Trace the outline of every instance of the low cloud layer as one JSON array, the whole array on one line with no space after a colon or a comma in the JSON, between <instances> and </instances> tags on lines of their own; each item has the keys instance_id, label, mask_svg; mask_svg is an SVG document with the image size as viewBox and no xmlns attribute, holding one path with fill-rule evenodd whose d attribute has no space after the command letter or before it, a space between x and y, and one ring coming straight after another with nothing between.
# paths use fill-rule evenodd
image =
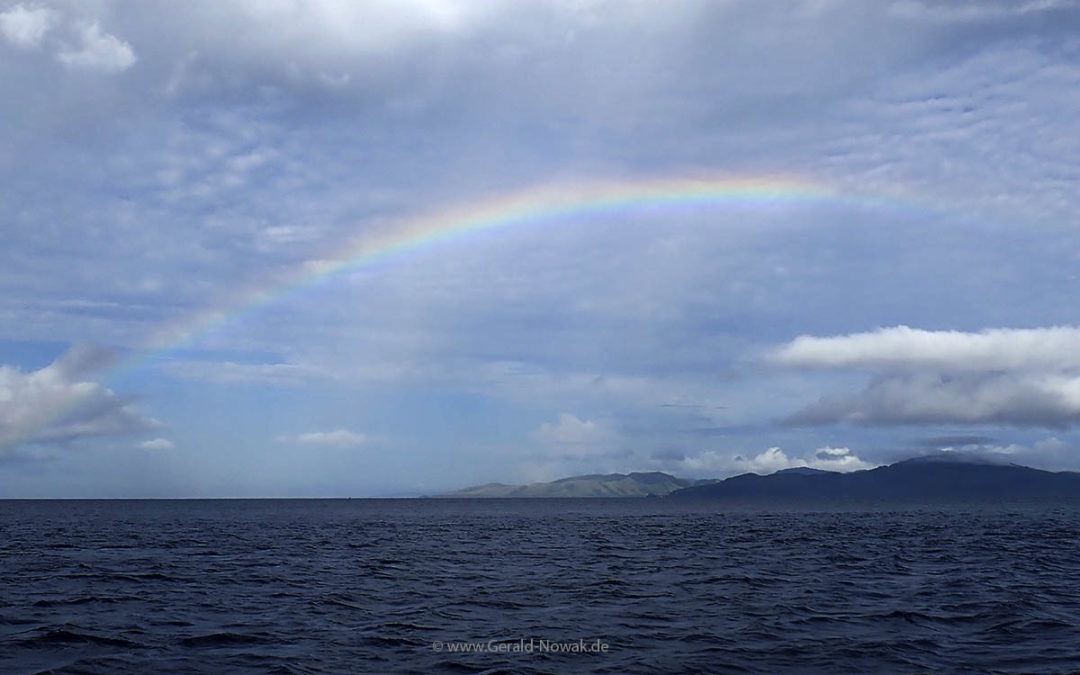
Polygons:
<instances>
[{"instance_id":1,"label":"low cloud layer","mask_svg":"<svg viewBox=\"0 0 1080 675\"><path fill-rule=\"evenodd\" d=\"M924 331L901 326L872 332L833 337L802 336L774 352L769 359L782 366L834 370L868 370L876 374L864 390L854 395L826 397L798 411L786 421L794 424L825 424L843 422L863 425L944 424L996 424L1064 428L1080 423L1080 328L1064 327L1019 330L1001 329L970 333L955 331Z\"/></svg>"},{"instance_id":2,"label":"low cloud layer","mask_svg":"<svg viewBox=\"0 0 1080 675\"><path fill-rule=\"evenodd\" d=\"M112 354L96 347L76 346L42 369L27 373L9 366L0 366L0 453L21 443L62 443L82 438L142 433L161 426L158 422L140 413L130 401L89 379L89 375L109 362Z\"/></svg>"},{"instance_id":3,"label":"low cloud layer","mask_svg":"<svg viewBox=\"0 0 1080 675\"><path fill-rule=\"evenodd\" d=\"M832 471L847 472L873 468L877 465L866 461L857 456L848 448L835 448L827 446L818 449L809 457L790 457L779 447L769 448L756 455L747 457L711 451L683 459L680 468L690 475L707 477L747 473L770 474L784 469L797 468L809 468Z\"/></svg>"},{"instance_id":4,"label":"low cloud layer","mask_svg":"<svg viewBox=\"0 0 1080 675\"><path fill-rule=\"evenodd\" d=\"M997 442L993 440L976 437L967 438L958 436L952 439L950 443L939 443L935 448L940 452L951 453L997 463L1012 463L1054 471L1061 470L1073 470L1071 459L1078 449L1076 443L1049 436L1022 442ZM945 441L951 439L926 439Z\"/></svg>"}]
</instances>

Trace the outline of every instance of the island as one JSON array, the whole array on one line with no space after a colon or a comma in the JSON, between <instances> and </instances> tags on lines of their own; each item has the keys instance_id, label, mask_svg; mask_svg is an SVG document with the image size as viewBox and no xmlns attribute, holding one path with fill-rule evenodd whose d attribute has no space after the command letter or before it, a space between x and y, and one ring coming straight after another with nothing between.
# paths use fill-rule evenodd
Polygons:
<instances>
[{"instance_id":1,"label":"island","mask_svg":"<svg viewBox=\"0 0 1080 675\"><path fill-rule=\"evenodd\" d=\"M550 482L541 482L524 485L493 483L469 487L435 496L442 498L583 498L606 497L660 497L685 488L705 485L715 481L682 479L662 472L633 472L626 474L619 473L586 475L569 477Z\"/></svg>"},{"instance_id":2,"label":"island","mask_svg":"<svg viewBox=\"0 0 1080 675\"><path fill-rule=\"evenodd\" d=\"M685 479L661 472L639 472L585 475L523 485L492 483L435 495L439 498L602 498L661 497L672 500L698 500L770 503L836 501L879 502L988 501L1080 501L1080 472L1055 472L958 453L942 453L916 457L871 469L843 473L803 467L784 469L765 475L746 473L723 479Z\"/></svg>"},{"instance_id":3,"label":"island","mask_svg":"<svg viewBox=\"0 0 1080 675\"><path fill-rule=\"evenodd\" d=\"M843 473L802 468L783 470L769 475L743 474L707 485L692 486L672 492L668 498L685 499L768 502L815 501L900 502L977 501L982 502L1013 501L1080 500L1080 472L1052 472L1014 464L998 463L974 456L943 453L909 459L877 468Z\"/></svg>"}]
</instances>

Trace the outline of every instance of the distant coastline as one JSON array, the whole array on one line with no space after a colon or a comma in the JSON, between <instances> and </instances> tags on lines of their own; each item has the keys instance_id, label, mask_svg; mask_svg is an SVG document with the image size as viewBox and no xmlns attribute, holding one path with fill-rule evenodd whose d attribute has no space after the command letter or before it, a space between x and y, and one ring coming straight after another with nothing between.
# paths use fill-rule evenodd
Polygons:
<instances>
[{"instance_id":1,"label":"distant coastline","mask_svg":"<svg viewBox=\"0 0 1080 675\"><path fill-rule=\"evenodd\" d=\"M1001 501L1080 501L1080 472L1053 472L1015 464L998 464L970 456L942 454L915 458L876 468L845 473L805 468L786 469L767 475L748 473L722 479L695 480L676 477L662 472L640 472L575 476L554 481L520 485L490 483L430 496L436 498L600 498L659 497L676 500L768 501L773 502L796 501Z\"/></svg>"},{"instance_id":2,"label":"distant coastline","mask_svg":"<svg viewBox=\"0 0 1080 675\"><path fill-rule=\"evenodd\" d=\"M714 482L678 478L662 472L633 472L626 474L595 474L569 477L549 482L542 482L525 485L515 485L495 483L474 486L446 493L431 496L437 498L593 498L660 497L682 489L708 484Z\"/></svg>"}]
</instances>

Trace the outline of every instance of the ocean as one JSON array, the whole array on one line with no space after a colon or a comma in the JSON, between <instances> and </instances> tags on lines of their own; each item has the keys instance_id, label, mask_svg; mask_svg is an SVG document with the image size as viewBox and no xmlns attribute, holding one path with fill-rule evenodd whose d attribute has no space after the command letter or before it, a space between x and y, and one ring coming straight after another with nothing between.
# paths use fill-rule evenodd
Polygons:
<instances>
[{"instance_id":1,"label":"ocean","mask_svg":"<svg viewBox=\"0 0 1080 675\"><path fill-rule=\"evenodd\" d=\"M0 672L5 673L881 673L885 672L1080 673L1080 509L1074 506L974 505L764 510L653 499L548 500L413 500L0 501Z\"/></svg>"}]
</instances>

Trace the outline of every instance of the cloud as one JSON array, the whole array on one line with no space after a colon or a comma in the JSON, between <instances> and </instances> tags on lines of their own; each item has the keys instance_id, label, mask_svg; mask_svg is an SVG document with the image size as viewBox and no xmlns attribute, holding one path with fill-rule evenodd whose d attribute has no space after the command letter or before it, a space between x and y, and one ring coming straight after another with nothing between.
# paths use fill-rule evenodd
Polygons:
<instances>
[{"instance_id":1,"label":"cloud","mask_svg":"<svg viewBox=\"0 0 1080 675\"><path fill-rule=\"evenodd\" d=\"M101 385L87 379L88 375L110 361L112 355L103 349L82 345L70 349L49 365L39 370L26 373L10 366L0 366L0 452L22 443L60 443L91 437L133 434L157 428L161 423L143 415L127 400Z\"/></svg>"},{"instance_id":2,"label":"cloud","mask_svg":"<svg viewBox=\"0 0 1080 675\"><path fill-rule=\"evenodd\" d=\"M789 424L825 424L843 422L862 425L993 424L1063 428L1080 423L1080 329L1069 327L988 330L977 333L917 330L902 326L872 332L825 338L802 336L772 353L769 360L782 366L836 370L874 370L879 371L864 390L854 395L825 397L788 417Z\"/></svg>"},{"instance_id":3,"label":"cloud","mask_svg":"<svg viewBox=\"0 0 1080 675\"><path fill-rule=\"evenodd\" d=\"M1074 469L1074 465L1070 459L1077 448L1075 442L1064 441L1054 435L1031 442L995 443L990 441L966 443L958 442L953 445L941 447L941 451L957 453L968 456L977 457L999 462L1005 461L1018 464L1051 470Z\"/></svg>"},{"instance_id":4,"label":"cloud","mask_svg":"<svg viewBox=\"0 0 1080 675\"><path fill-rule=\"evenodd\" d=\"M39 46L44 36L55 23L57 18L56 12L47 8L35 7L30 7L20 4L0 14L0 34L14 46L26 49L31 49Z\"/></svg>"},{"instance_id":5,"label":"cloud","mask_svg":"<svg viewBox=\"0 0 1080 675\"><path fill-rule=\"evenodd\" d=\"M321 54L344 51L365 54L388 49L424 36L461 30L474 22L484 7L484 3L434 2L427 0L379 1L360 4L332 0L328 2L302 3L233 2L224 12L245 22L254 35L253 44L263 48L288 48L299 53Z\"/></svg>"},{"instance_id":6,"label":"cloud","mask_svg":"<svg viewBox=\"0 0 1080 675\"><path fill-rule=\"evenodd\" d=\"M175 448L175 444L170 440L163 438L155 438L155 439L144 441L139 443L139 447L146 450L158 451L161 450L170 450Z\"/></svg>"},{"instance_id":7,"label":"cloud","mask_svg":"<svg viewBox=\"0 0 1080 675\"><path fill-rule=\"evenodd\" d=\"M62 49L57 55L58 60L69 67L110 73L126 70L136 63L136 56L130 44L110 34L103 32L96 21L83 25L78 31L79 45L74 47L68 46Z\"/></svg>"},{"instance_id":8,"label":"cloud","mask_svg":"<svg viewBox=\"0 0 1080 675\"><path fill-rule=\"evenodd\" d=\"M1033 448L1035 451L1043 453L1057 453L1069 448L1069 445L1056 437L1050 437L1041 440L1034 443Z\"/></svg>"},{"instance_id":9,"label":"cloud","mask_svg":"<svg viewBox=\"0 0 1080 675\"><path fill-rule=\"evenodd\" d=\"M277 440L281 443L301 445L343 448L357 447L369 442L370 438L364 434L342 429L330 431L317 431L305 433L294 436L279 436Z\"/></svg>"},{"instance_id":10,"label":"cloud","mask_svg":"<svg viewBox=\"0 0 1080 675\"><path fill-rule=\"evenodd\" d=\"M223 390L212 383L258 383L281 395L259 397L255 386L228 387L225 418L238 432L230 437L214 424L197 425L184 451L251 459L297 453L256 420L292 418L340 388L458 398L517 410L499 423L522 453L578 455L558 467L617 466L608 451L637 447L644 462L655 447L689 455L723 447L813 449L804 429L771 427L770 422L826 395L857 394L873 376L970 376L987 399L1001 355L954 373L946 357L890 365L884 352L857 365L787 365L761 374L746 352L800 335L842 335L903 322L922 327L1047 326L1077 322L1069 291L1077 284L1080 129L1074 15L1039 15L1032 2L912 2L902 18L885 3L810 0L785 7L745 0L662 3L551 0L522 6L505 2L289 2L135 3L8 0L0 9L57 7L35 50L17 54L8 34L0 34L0 200L9 221L0 253L0 329L14 340L90 340L129 347L176 342L206 311L225 310L214 330L194 330L187 354L156 360L139 375L147 394L176 407L176 376L185 391ZM780 171L807 178L834 197L698 206L680 203L523 221L409 249L280 295L278 285L318 274L294 265L331 258L359 235L383 233L425 214L471 213L474 206L538 185L676 177L694 173L770 176ZM400 416L420 440L407 456L431 474L447 443L433 409L408 397ZM866 416L834 443L861 449L910 447L911 431L875 427ZM994 22L939 20L931 10L958 8L994 8ZM179 414L208 419L222 414L218 397L194 395ZM462 415L463 436L486 434L487 414ZM1063 350L1034 348L1016 358L1059 358ZM212 363L197 351L227 352L232 363ZM980 433L952 427L923 435ZM313 423L280 432L337 428ZM122 74L88 78L79 68ZM383 476L398 474L379 452ZM861 411L857 402L833 418ZM263 363L268 352L287 363Z\"/></svg>"},{"instance_id":11,"label":"cloud","mask_svg":"<svg viewBox=\"0 0 1080 675\"><path fill-rule=\"evenodd\" d=\"M769 474L780 470L792 468L811 468L831 471L848 472L873 468L878 465L863 460L857 456L848 448L837 448L826 446L816 450L814 454L808 457L790 457L779 447L772 447L748 458L738 455L727 454L716 451L708 451L692 457L688 457L679 462L679 467L693 475L702 476L719 474L723 475L748 472L762 474Z\"/></svg>"},{"instance_id":12,"label":"cloud","mask_svg":"<svg viewBox=\"0 0 1080 675\"><path fill-rule=\"evenodd\" d=\"M1034 0L1003 2L999 0L980 0L976 2L928 2L921 0L899 0L889 5L889 13L899 17L915 19L927 19L943 22L958 22L1003 20L1024 15L1072 9L1077 7L1075 0Z\"/></svg>"},{"instance_id":13,"label":"cloud","mask_svg":"<svg viewBox=\"0 0 1080 675\"><path fill-rule=\"evenodd\" d=\"M899 326L874 331L833 337L801 336L770 354L770 361L783 366L830 369L888 369L905 370L914 368L941 371L1050 370L1080 369L1080 327L1059 327L1028 329L992 329L976 333L955 331L931 331Z\"/></svg>"},{"instance_id":14,"label":"cloud","mask_svg":"<svg viewBox=\"0 0 1080 675\"><path fill-rule=\"evenodd\" d=\"M680 461L686 459L686 454L684 450L672 447L666 447L654 450L650 455L651 458L656 460L667 461L673 460Z\"/></svg>"},{"instance_id":15,"label":"cloud","mask_svg":"<svg viewBox=\"0 0 1080 675\"><path fill-rule=\"evenodd\" d=\"M581 444L607 438L611 435L597 423L590 420L582 420L569 413L560 413L558 423L544 423L534 434L540 440L560 444Z\"/></svg>"},{"instance_id":16,"label":"cloud","mask_svg":"<svg viewBox=\"0 0 1080 675\"><path fill-rule=\"evenodd\" d=\"M583 420L570 413L560 413L557 423L545 423L533 432L533 438L548 450L551 455L571 459L610 454L615 448L615 444L619 438L617 434L605 424L591 420Z\"/></svg>"},{"instance_id":17,"label":"cloud","mask_svg":"<svg viewBox=\"0 0 1080 675\"><path fill-rule=\"evenodd\" d=\"M127 70L137 61L135 52L129 43L102 30L100 23L95 20L67 20L56 10L40 7L30 7L20 4L5 12L0 13L0 35L11 44L22 49L35 49L40 47L46 34L59 24L61 35L54 40L55 56L58 61L68 67L109 73Z\"/></svg>"},{"instance_id":18,"label":"cloud","mask_svg":"<svg viewBox=\"0 0 1080 675\"><path fill-rule=\"evenodd\" d=\"M993 443L995 439L990 437L973 435L952 435L948 436L940 436L925 438L918 440L917 444L922 447L932 448L937 449L949 447L960 447Z\"/></svg>"},{"instance_id":19,"label":"cloud","mask_svg":"<svg viewBox=\"0 0 1080 675\"><path fill-rule=\"evenodd\" d=\"M928 373L886 375L873 381L859 394L852 396L827 397L791 416L787 422L794 424L822 424L842 422L864 425L912 425L957 423L974 424L998 424L1063 428L1080 422L1080 375L1034 375L1010 373L947 375Z\"/></svg>"},{"instance_id":20,"label":"cloud","mask_svg":"<svg viewBox=\"0 0 1080 675\"><path fill-rule=\"evenodd\" d=\"M252 384L282 386L298 386L320 380L327 381L334 379L334 373L309 366L292 363L238 363L230 361L188 361L177 360L166 362L159 367L164 375L180 379L221 384Z\"/></svg>"}]
</instances>

